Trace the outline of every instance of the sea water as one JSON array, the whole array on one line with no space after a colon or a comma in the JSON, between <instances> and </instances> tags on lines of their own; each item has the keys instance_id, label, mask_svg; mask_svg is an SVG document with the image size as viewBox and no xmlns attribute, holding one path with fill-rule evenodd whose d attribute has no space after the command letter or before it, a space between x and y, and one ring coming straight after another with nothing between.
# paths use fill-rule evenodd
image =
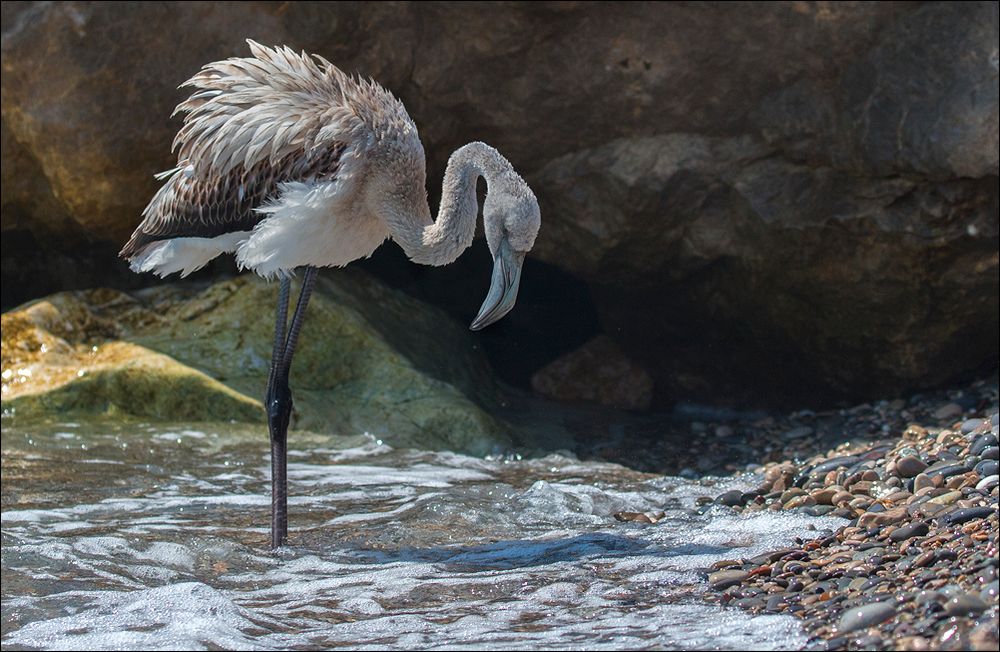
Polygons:
<instances>
[{"instance_id":1,"label":"sea water","mask_svg":"<svg viewBox=\"0 0 1000 652\"><path fill-rule=\"evenodd\" d=\"M698 507L706 499L730 488L750 488L754 477L695 480L642 474L614 464L582 461L566 456L482 459L449 453L394 449L368 436L337 438L293 431L289 439L289 545L275 553L267 548L270 498L268 447L265 429L231 425L166 427L137 424L63 423L3 428L2 553L2 641L5 649L310 649L314 648L547 649L799 649L808 642L795 618L788 616L754 616L706 601L705 570L720 559L749 557L787 545L795 538L820 537L841 521L769 512L740 517L724 507ZM656 524L617 521L612 515L621 511L666 513Z\"/></svg>"}]
</instances>

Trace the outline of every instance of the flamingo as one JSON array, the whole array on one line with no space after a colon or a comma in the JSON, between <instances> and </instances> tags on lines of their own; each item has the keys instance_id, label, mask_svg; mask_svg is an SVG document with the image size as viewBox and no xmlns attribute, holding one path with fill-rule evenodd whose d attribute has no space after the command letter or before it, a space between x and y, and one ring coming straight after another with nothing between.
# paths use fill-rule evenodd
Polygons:
<instances>
[{"instance_id":1,"label":"flamingo","mask_svg":"<svg viewBox=\"0 0 1000 652\"><path fill-rule=\"evenodd\" d=\"M425 153L415 125L400 101L374 81L351 77L320 56L296 53L286 46L270 48L248 40L251 56L209 63L181 86L197 89L173 111L184 114L184 123L172 143L178 165L155 176L164 182L143 211L141 222L119 254L134 272L187 276L221 254L234 254L238 267L279 282L273 349L264 402L271 444L271 548L279 548L287 541L287 432L292 406L289 372L307 307L320 267L338 267L371 255L390 236L414 263L438 266L452 262L473 242L478 210L476 182L485 177L488 191L483 205L484 231L494 262L490 289L470 328L476 331L502 318L515 304L524 257L532 247L540 226L540 212L534 192L497 150L479 141L457 148L447 162L438 216L432 219L426 193ZM304 267L302 285L290 323L288 317L291 276Z\"/></svg>"}]
</instances>

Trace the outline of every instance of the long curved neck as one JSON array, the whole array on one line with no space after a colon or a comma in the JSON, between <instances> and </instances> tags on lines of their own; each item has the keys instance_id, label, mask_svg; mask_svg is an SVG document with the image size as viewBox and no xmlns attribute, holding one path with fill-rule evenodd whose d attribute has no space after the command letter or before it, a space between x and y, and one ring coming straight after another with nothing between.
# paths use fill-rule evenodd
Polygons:
<instances>
[{"instance_id":1,"label":"long curved neck","mask_svg":"<svg viewBox=\"0 0 1000 652\"><path fill-rule=\"evenodd\" d=\"M476 183L481 176L487 180L487 192L495 189L513 169L509 162L493 148L481 142L474 142L459 148L450 157L444 177L440 207L437 218L432 221L422 178L410 192L388 193L380 203L382 216L389 227L392 236L413 262L436 266L450 263L472 244L475 235L478 210ZM486 224L488 234L494 225Z\"/></svg>"}]
</instances>

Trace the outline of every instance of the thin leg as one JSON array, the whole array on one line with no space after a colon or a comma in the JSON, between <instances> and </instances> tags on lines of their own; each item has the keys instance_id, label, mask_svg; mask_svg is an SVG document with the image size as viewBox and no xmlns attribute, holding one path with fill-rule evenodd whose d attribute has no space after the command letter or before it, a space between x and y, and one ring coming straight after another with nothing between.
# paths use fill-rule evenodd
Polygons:
<instances>
[{"instance_id":1,"label":"thin leg","mask_svg":"<svg viewBox=\"0 0 1000 652\"><path fill-rule=\"evenodd\" d=\"M288 382L290 366L308 302L315 284L318 270L309 266L304 273L303 284L286 338L284 329L289 299L289 281L283 278L279 296L278 315L276 319L275 339L266 398L271 445L272 501L271 546L277 548L284 544L287 534L287 432L292 406L292 397Z\"/></svg>"},{"instance_id":2,"label":"thin leg","mask_svg":"<svg viewBox=\"0 0 1000 652\"><path fill-rule=\"evenodd\" d=\"M287 428L291 407L291 395L286 383L279 383L279 375L282 365L290 290L290 280L286 277L281 279L276 313L274 341L265 401L271 445L272 516L271 529L271 547L276 548L283 544L287 529L287 483L285 459L286 455Z\"/></svg>"}]
</instances>

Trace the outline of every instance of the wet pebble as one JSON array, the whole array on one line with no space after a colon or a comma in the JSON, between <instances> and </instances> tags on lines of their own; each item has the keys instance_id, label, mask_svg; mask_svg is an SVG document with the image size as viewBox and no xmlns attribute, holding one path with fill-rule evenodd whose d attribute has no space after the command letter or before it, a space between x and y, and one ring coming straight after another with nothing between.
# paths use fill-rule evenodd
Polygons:
<instances>
[{"instance_id":1,"label":"wet pebble","mask_svg":"<svg viewBox=\"0 0 1000 652\"><path fill-rule=\"evenodd\" d=\"M743 501L743 492L738 490L730 490L720 495L716 498L716 502L722 505L729 506L736 506L744 504Z\"/></svg>"},{"instance_id":2,"label":"wet pebble","mask_svg":"<svg viewBox=\"0 0 1000 652\"><path fill-rule=\"evenodd\" d=\"M914 456L904 456L896 462L896 468L899 474L905 478L911 478L924 471L928 465Z\"/></svg>"},{"instance_id":3,"label":"wet pebble","mask_svg":"<svg viewBox=\"0 0 1000 652\"><path fill-rule=\"evenodd\" d=\"M890 534L890 539L897 542L904 541L913 537L922 536L926 535L930 529L928 525L921 521L916 521L895 530Z\"/></svg>"},{"instance_id":4,"label":"wet pebble","mask_svg":"<svg viewBox=\"0 0 1000 652\"><path fill-rule=\"evenodd\" d=\"M740 570L721 570L713 573L709 575L709 584L712 589L717 590L722 590L739 584L749 576L749 572Z\"/></svg>"},{"instance_id":5,"label":"wet pebble","mask_svg":"<svg viewBox=\"0 0 1000 652\"><path fill-rule=\"evenodd\" d=\"M884 622L896 614L895 604L891 601L882 601L847 610L840 619L837 630L841 635Z\"/></svg>"},{"instance_id":6,"label":"wet pebble","mask_svg":"<svg viewBox=\"0 0 1000 652\"><path fill-rule=\"evenodd\" d=\"M953 616L977 615L987 608L987 604L978 597L964 592L954 596L945 603L945 611L948 615Z\"/></svg>"}]
</instances>

